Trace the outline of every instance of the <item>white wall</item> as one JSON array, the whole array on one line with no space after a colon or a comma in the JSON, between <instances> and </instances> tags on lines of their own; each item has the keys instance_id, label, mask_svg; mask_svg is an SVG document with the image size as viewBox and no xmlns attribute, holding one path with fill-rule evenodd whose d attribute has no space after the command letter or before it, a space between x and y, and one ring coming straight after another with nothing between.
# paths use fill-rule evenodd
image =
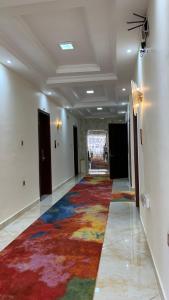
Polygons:
<instances>
[{"instance_id":1,"label":"white wall","mask_svg":"<svg viewBox=\"0 0 169 300\"><path fill-rule=\"evenodd\" d=\"M168 93L169 89L169 44L168 40L169 34L169 0L150 0L148 13L150 26L150 36L148 40L148 47L151 48L151 52L145 54L143 58L138 58L136 79L138 84L144 90L144 101L138 113L139 121L139 126L138 131L142 126L143 130L143 147L139 144L140 184L141 193L145 193L149 196L151 203L151 209L146 209L141 206L140 212L154 260L165 297L169 300L169 248L167 244L167 233L169 233L169 115L169 97Z\"/></svg>"},{"instance_id":2,"label":"white wall","mask_svg":"<svg viewBox=\"0 0 169 300\"><path fill-rule=\"evenodd\" d=\"M75 119L63 109L58 107L44 95L40 93L30 84L15 73L0 65L0 154L0 224L4 221L32 203L39 198L39 178L38 135L38 108L42 109L51 114L51 134L52 168L52 188L54 189L63 182L74 175L73 140L73 125L77 123ZM63 121L63 127L58 131L54 123L58 117ZM58 145L56 149L54 147L54 141L56 138ZM26 180L26 186L22 187L22 180ZM21 140L24 140L24 146L21 148Z\"/></svg>"}]
</instances>

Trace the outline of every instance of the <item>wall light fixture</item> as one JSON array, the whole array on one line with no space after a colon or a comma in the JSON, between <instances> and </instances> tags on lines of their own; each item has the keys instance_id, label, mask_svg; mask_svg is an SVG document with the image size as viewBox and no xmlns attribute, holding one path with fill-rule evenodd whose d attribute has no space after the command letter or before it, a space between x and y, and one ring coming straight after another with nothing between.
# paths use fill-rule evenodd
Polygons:
<instances>
[{"instance_id":1,"label":"wall light fixture","mask_svg":"<svg viewBox=\"0 0 169 300\"><path fill-rule=\"evenodd\" d=\"M58 119L56 121L56 128L59 129L62 127L62 121Z\"/></svg>"},{"instance_id":2,"label":"wall light fixture","mask_svg":"<svg viewBox=\"0 0 169 300\"><path fill-rule=\"evenodd\" d=\"M140 104L143 100L143 93L140 88L138 88L137 84L133 81L131 81L132 96L133 100L133 105L134 113L136 116L138 108Z\"/></svg>"}]
</instances>

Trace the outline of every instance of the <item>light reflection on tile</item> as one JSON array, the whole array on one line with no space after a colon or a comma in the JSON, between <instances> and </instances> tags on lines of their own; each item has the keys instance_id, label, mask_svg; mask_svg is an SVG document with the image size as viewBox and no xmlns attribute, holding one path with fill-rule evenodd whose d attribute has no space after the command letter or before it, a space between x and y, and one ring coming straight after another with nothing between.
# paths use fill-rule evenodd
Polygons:
<instances>
[{"instance_id":1,"label":"light reflection on tile","mask_svg":"<svg viewBox=\"0 0 169 300\"><path fill-rule=\"evenodd\" d=\"M113 182L113 193L116 193L118 191L122 192L123 191L128 191L132 190L129 183L129 181L126 177L126 179L114 179Z\"/></svg>"},{"instance_id":2,"label":"light reflection on tile","mask_svg":"<svg viewBox=\"0 0 169 300\"><path fill-rule=\"evenodd\" d=\"M94 300L140 300L161 299L160 296L156 280L150 254L139 217L137 210L134 203L128 203L111 203L105 237L96 285Z\"/></svg>"}]
</instances>

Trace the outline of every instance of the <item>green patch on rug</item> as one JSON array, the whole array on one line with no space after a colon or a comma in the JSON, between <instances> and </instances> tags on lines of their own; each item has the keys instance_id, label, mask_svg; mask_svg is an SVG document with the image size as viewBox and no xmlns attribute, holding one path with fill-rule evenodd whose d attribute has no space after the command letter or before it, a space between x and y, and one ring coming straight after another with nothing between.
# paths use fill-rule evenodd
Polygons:
<instances>
[{"instance_id":1,"label":"green patch on rug","mask_svg":"<svg viewBox=\"0 0 169 300\"><path fill-rule=\"evenodd\" d=\"M124 197L122 198L112 199L111 202L133 202L136 200L132 199L129 199Z\"/></svg>"},{"instance_id":2,"label":"green patch on rug","mask_svg":"<svg viewBox=\"0 0 169 300\"><path fill-rule=\"evenodd\" d=\"M67 289L65 296L60 299L61 300L92 300L93 298L93 294L95 286L95 280L89 279L81 279L77 277L69 281Z\"/></svg>"}]
</instances>

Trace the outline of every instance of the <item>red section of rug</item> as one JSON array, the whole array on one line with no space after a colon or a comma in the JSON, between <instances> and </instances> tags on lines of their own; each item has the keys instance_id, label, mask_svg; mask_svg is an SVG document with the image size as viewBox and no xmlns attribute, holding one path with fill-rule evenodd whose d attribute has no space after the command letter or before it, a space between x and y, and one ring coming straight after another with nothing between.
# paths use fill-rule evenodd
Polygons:
<instances>
[{"instance_id":1,"label":"red section of rug","mask_svg":"<svg viewBox=\"0 0 169 300\"><path fill-rule=\"evenodd\" d=\"M91 168L94 169L108 169L108 162L104 162L106 161L99 159L101 160L97 159L92 159L91 164Z\"/></svg>"},{"instance_id":2,"label":"red section of rug","mask_svg":"<svg viewBox=\"0 0 169 300\"><path fill-rule=\"evenodd\" d=\"M132 192L128 191L126 192L117 192L112 194L112 201L117 202L126 202L124 201L129 202L135 202L135 192Z\"/></svg>"},{"instance_id":3,"label":"red section of rug","mask_svg":"<svg viewBox=\"0 0 169 300\"><path fill-rule=\"evenodd\" d=\"M58 202L45 213L16 239L5 249L0 254L0 300L11 300L15 299L20 300L55 300L60 299L67 300L71 299L76 300L91 300L93 296L95 281L97 274L100 257L108 214L109 204L111 200L112 190L112 182L105 177L86 177Z\"/></svg>"}]
</instances>

